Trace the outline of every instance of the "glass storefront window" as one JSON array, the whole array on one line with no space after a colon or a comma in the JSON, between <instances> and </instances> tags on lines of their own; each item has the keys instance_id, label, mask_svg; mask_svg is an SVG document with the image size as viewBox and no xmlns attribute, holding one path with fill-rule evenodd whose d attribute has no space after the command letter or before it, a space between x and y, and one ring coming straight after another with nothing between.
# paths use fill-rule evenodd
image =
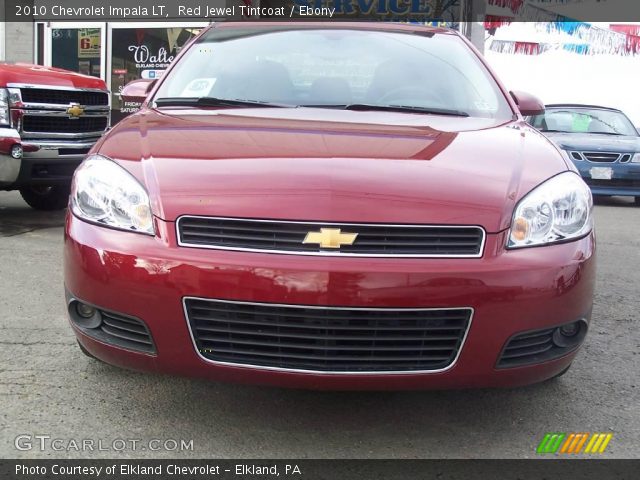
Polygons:
<instances>
[{"instance_id":1,"label":"glass storefront window","mask_svg":"<svg viewBox=\"0 0 640 480\"><path fill-rule=\"evenodd\" d=\"M52 55L51 62L52 66L69 70L92 76L101 77L102 73L101 68L101 28L53 28L51 36Z\"/></svg>"},{"instance_id":2,"label":"glass storefront window","mask_svg":"<svg viewBox=\"0 0 640 480\"><path fill-rule=\"evenodd\" d=\"M149 79L156 79L161 77L164 71L183 46L200 31L201 27L171 27L169 28L113 28L111 38L112 52L111 65L112 123L117 122L125 116L137 110L138 105L124 104L120 98L120 92L125 85L133 80L144 78Z\"/></svg>"}]
</instances>

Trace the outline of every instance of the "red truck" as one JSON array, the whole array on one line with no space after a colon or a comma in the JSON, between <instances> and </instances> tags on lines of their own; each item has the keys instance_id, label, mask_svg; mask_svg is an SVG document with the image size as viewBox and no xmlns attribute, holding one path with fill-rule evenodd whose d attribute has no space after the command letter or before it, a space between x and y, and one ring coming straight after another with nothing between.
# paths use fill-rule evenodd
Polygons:
<instances>
[{"instance_id":1,"label":"red truck","mask_svg":"<svg viewBox=\"0 0 640 480\"><path fill-rule=\"evenodd\" d=\"M105 83L101 79L55 68L36 65L0 63L0 190L19 190L23 198L31 207L41 210L65 209L69 197L71 178L74 171L91 148L107 129L110 122L110 97Z\"/></svg>"}]
</instances>

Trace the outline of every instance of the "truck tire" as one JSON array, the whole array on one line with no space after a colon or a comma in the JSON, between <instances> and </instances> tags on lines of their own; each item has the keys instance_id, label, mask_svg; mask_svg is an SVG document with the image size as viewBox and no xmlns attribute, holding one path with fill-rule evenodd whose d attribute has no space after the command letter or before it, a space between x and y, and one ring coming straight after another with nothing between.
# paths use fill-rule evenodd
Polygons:
<instances>
[{"instance_id":1,"label":"truck tire","mask_svg":"<svg viewBox=\"0 0 640 480\"><path fill-rule=\"evenodd\" d=\"M28 205L37 210L50 211L63 209L67 207L70 193L70 185L55 185L53 186L30 186L24 187L19 190L22 197Z\"/></svg>"}]
</instances>

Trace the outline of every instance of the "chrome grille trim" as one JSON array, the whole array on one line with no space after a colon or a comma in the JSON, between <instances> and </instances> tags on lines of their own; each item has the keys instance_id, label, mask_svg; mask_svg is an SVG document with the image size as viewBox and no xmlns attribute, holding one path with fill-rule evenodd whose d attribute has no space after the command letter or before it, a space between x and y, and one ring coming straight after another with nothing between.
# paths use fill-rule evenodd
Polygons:
<instances>
[{"instance_id":1,"label":"chrome grille trim","mask_svg":"<svg viewBox=\"0 0 640 480\"><path fill-rule=\"evenodd\" d=\"M486 241L486 231L482 227L474 225L430 225L406 224L358 223L332 222L304 221L276 220L268 219L254 219L190 215L181 215L175 222L177 244L182 247L218 250L291 255L369 258L482 258ZM303 251L261 248L253 248L217 245L211 245L186 242L181 239L180 221L194 219L225 220L237 222L255 222L276 224L311 225L324 228L343 227L356 229L360 227L406 228L437 229L476 229L481 236L477 254L408 254L386 253L360 253L323 250L319 251Z\"/></svg>"},{"instance_id":2,"label":"chrome grille trim","mask_svg":"<svg viewBox=\"0 0 640 480\"><path fill-rule=\"evenodd\" d=\"M385 308L345 307L268 303L214 299L200 297L184 296L182 302L184 316L194 349L199 358L206 362L214 365L227 366L255 370L276 371L298 373L305 373L317 375L338 375L342 376L357 375L367 376L376 375L412 375L441 373L454 368L466 343L473 320L475 311L473 307L417 308ZM465 310L469 313L467 325L456 353L450 364L441 369L423 370L377 371L330 371L293 368L287 368L220 361L207 358L199 351L189 318L187 307L188 300L217 302L253 306L285 307L307 309L334 310L350 310L398 312L442 311Z\"/></svg>"},{"instance_id":3,"label":"chrome grille trim","mask_svg":"<svg viewBox=\"0 0 640 480\"><path fill-rule=\"evenodd\" d=\"M603 152L581 151L572 151L571 154L574 158L578 158L574 155L577 155L582 159L587 161L591 163L607 163L607 164L619 162L623 156L628 155L614 152Z\"/></svg>"},{"instance_id":4,"label":"chrome grille trim","mask_svg":"<svg viewBox=\"0 0 640 480\"><path fill-rule=\"evenodd\" d=\"M111 99L109 93L103 90L90 88L77 88L71 87L13 83L8 85L12 123L14 127L20 132L22 138L26 140L68 140L73 143L99 139L110 126L110 107ZM106 129L102 130L95 130L90 128L85 131L73 132L60 132L53 129L49 131L48 129L31 131L24 128L24 119L35 117L69 118L69 123L78 120L70 117L66 112L69 107L75 104L82 104L82 102L52 103L23 102L22 91L33 89L42 92L49 90L53 92L68 92L72 94L76 92L85 94L90 93L100 94L105 96L106 103L99 105L83 105L84 113L83 118L105 118Z\"/></svg>"}]
</instances>

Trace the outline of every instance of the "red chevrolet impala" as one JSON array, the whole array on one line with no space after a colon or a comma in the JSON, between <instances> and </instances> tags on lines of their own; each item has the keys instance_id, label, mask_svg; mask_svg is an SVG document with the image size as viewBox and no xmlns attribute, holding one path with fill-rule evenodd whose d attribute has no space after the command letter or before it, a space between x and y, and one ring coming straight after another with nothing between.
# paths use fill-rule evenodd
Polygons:
<instances>
[{"instance_id":1,"label":"red chevrolet impala","mask_svg":"<svg viewBox=\"0 0 640 480\"><path fill-rule=\"evenodd\" d=\"M591 193L572 165L546 138L526 124L522 115L541 113L534 97L507 92L468 41L450 30L391 24L245 23L214 25L186 46L162 79L150 85L142 110L119 123L96 145L75 174L66 226L65 281L69 319L84 353L120 367L221 380L318 389L414 389L524 385L558 376L568 369L585 338L591 315L595 267Z\"/></svg>"}]
</instances>

